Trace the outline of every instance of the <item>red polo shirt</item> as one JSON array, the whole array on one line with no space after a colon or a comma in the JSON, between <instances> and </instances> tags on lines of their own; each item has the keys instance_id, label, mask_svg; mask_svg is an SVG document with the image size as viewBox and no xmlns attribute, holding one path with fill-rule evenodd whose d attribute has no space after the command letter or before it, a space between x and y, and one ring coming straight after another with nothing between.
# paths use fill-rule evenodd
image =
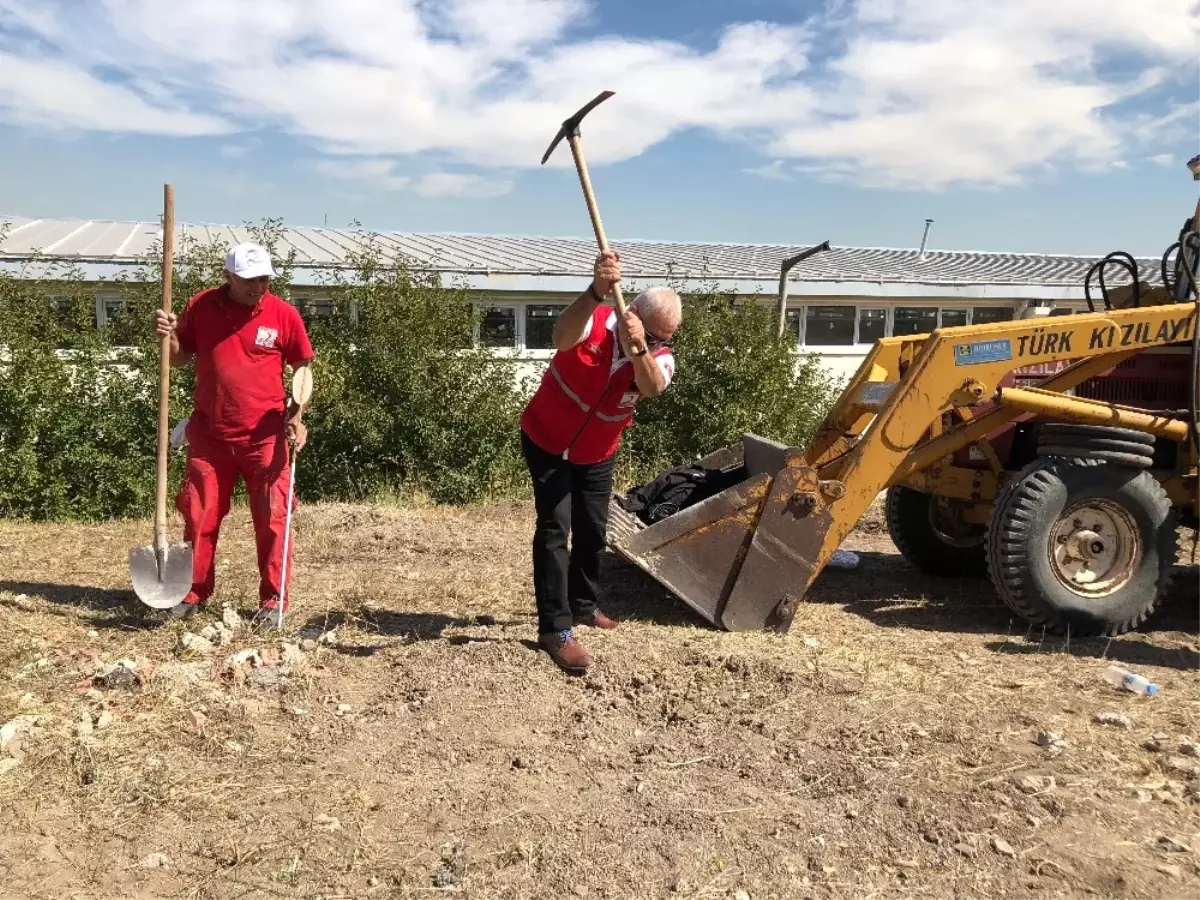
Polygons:
<instances>
[{"instance_id":1,"label":"red polo shirt","mask_svg":"<svg viewBox=\"0 0 1200 900\"><path fill-rule=\"evenodd\" d=\"M293 366L315 357L301 316L293 306L268 291L255 307L248 307L229 298L227 285L199 292L189 300L178 321L177 334L181 350L195 355L195 390L193 422L216 438L234 441L266 438L283 430L286 403L283 370L285 361Z\"/></svg>"}]
</instances>

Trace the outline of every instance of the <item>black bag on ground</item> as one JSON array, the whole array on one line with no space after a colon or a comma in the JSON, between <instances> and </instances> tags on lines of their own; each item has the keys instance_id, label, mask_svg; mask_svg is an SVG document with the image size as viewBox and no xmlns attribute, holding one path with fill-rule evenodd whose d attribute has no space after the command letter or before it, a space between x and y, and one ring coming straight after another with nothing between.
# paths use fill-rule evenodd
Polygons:
<instances>
[{"instance_id":1,"label":"black bag on ground","mask_svg":"<svg viewBox=\"0 0 1200 900\"><path fill-rule=\"evenodd\" d=\"M693 463L669 470L648 484L636 488L617 498L617 503L626 511L637 516L645 525L651 525L724 490L742 481L746 475L744 465L723 469L706 469Z\"/></svg>"}]
</instances>

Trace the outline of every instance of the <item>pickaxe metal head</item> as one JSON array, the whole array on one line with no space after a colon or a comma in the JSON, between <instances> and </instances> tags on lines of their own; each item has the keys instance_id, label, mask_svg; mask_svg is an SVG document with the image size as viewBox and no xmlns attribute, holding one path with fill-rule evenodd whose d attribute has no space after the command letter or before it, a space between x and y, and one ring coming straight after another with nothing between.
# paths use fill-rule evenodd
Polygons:
<instances>
[{"instance_id":1,"label":"pickaxe metal head","mask_svg":"<svg viewBox=\"0 0 1200 900\"><path fill-rule=\"evenodd\" d=\"M541 160L541 165L545 163L561 140L569 134L577 134L580 122L593 109L601 103L614 95L614 91L604 91L563 122L561 128L552 141Z\"/></svg>"}]
</instances>

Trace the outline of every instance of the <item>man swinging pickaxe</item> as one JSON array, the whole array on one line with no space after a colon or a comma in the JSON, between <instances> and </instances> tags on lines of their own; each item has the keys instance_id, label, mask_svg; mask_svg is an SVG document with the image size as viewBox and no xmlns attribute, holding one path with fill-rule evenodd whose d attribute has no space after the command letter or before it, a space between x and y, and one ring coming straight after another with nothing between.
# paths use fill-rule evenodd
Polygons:
<instances>
[{"instance_id":1,"label":"man swinging pickaxe","mask_svg":"<svg viewBox=\"0 0 1200 900\"><path fill-rule=\"evenodd\" d=\"M661 396L676 375L671 342L681 320L680 298L671 287L660 285L645 290L626 308L620 285L620 257L609 250L580 145L579 123L590 111L613 94L605 91L564 122L542 159L543 165L563 137L568 138L601 253L586 289L558 316L553 333L554 356L521 417L522 447L532 481L536 512L533 546L533 579L538 618L539 644L563 670L584 671L593 663L590 655L574 635L575 626L605 629L617 628L617 622L601 611L600 559L606 544L607 517L612 489L613 461L624 430L632 421L635 407L642 398ZM616 298L616 313L601 302L610 292Z\"/></svg>"}]
</instances>

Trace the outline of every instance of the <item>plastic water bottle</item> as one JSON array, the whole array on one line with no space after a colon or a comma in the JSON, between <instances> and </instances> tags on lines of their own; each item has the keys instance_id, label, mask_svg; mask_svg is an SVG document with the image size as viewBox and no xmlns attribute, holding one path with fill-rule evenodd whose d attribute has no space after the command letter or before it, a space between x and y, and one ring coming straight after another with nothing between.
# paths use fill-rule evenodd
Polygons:
<instances>
[{"instance_id":1,"label":"plastic water bottle","mask_svg":"<svg viewBox=\"0 0 1200 900\"><path fill-rule=\"evenodd\" d=\"M1116 665L1111 665L1104 671L1103 678L1116 686L1138 694L1151 695L1157 695L1157 686L1141 675L1136 674Z\"/></svg>"}]
</instances>

